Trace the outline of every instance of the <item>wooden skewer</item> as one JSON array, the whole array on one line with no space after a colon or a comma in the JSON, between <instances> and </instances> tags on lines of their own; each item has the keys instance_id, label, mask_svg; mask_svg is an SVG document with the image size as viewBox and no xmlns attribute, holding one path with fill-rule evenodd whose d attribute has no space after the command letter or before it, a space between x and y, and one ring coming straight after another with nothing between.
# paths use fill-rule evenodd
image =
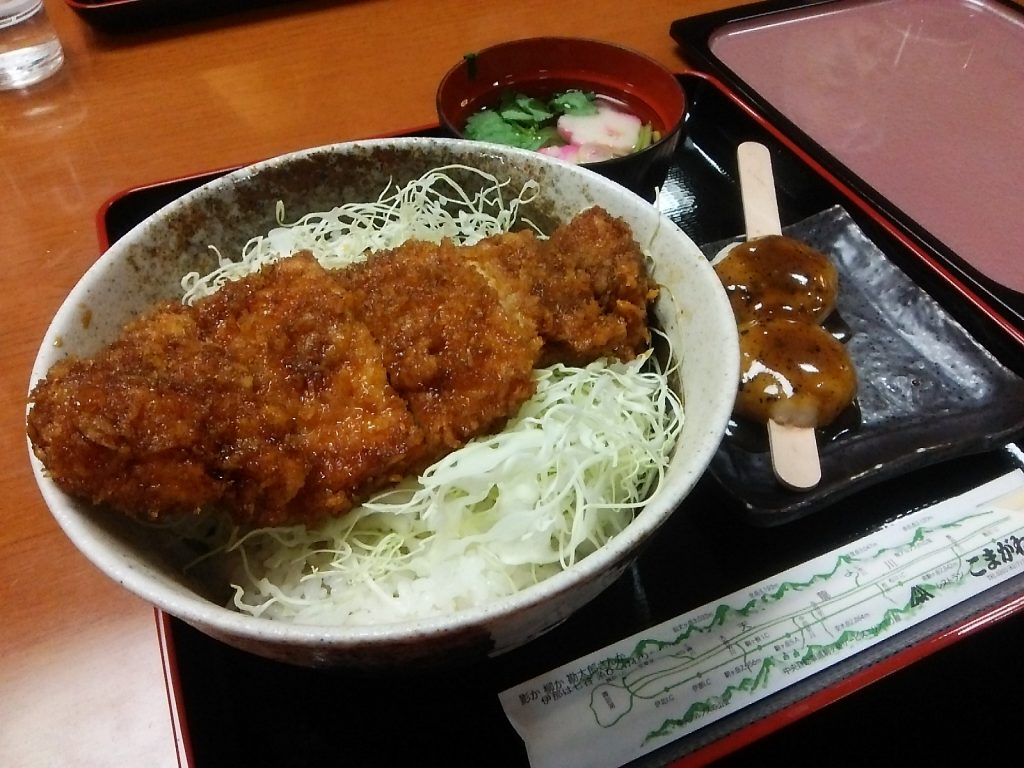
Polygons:
<instances>
[{"instance_id":1,"label":"wooden skewer","mask_svg":"<svg viewBox=\"0 0 1024 768\"><path fill-rule=\"evenodd\" d=\"M770 153L765 145L755 142L743 142L737 149L738 168L746 235L748 240L767 235L777 235L782 233ZM821 471L815 432L814 428L792 427L769 420L767 425L773 470L778 481L785 486L795 490L807 490L817 485L821 478Z\"/></svg>"}]
</instances>

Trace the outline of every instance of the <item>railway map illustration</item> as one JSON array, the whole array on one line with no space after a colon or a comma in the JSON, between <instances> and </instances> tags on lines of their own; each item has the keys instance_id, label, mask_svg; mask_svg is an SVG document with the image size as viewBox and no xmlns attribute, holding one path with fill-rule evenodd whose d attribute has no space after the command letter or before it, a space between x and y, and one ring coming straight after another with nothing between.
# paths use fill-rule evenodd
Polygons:
<instances>
[{"instance_id":1,"label":"railway map illustration","mask_svg":"<svg viewBox=\"0 0 1024 768\"><path fill-rule=\"evenodd\" d=\"M620 766L826 668L1024 571L1024 473L1018 470L956 497L903 517L857 541L621 641L501 693L500 699L509 719L525 741L533 768L580 765L595 768Z\"/></svg>"}]
</instances>

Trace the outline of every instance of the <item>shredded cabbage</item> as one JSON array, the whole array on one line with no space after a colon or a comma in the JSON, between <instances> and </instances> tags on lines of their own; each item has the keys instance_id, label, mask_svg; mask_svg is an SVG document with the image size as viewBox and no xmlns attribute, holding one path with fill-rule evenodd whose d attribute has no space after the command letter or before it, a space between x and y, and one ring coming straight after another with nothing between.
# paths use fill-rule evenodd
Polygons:
<instances>
[{"instance_id":1,"label":"shredded cabbage","mask_svg":"<svg viewBox=\"0 0 1024 768\"><path fill-rule=\"evenodd\" d=\"M651 352L630 362L599 360L582 369L558 365L535 371L536 393L500 433L479 438L438 461L421 475L382 493L343 516L312 529L303 525L243 531L219 517L181 522L180 535L211 548L201 561L213 558L229 568L234 597L228 603L243 613L305 624L368 625L426 617L483 605L570 568L624 530L657 487L670 459L683 419L682 405ZM539 186L530 181L514 196L506 200L505 183L477 169L458 165L438 168L400 188L384 190L376 202L345 205L285 224L282 203L277 204L278 227L247 242L237 262L218 254L219 267L208 274L190 273L181 280L187 304L300 249L309 249L325 268L339 268L413 238L437 242L446 237L465 245L508 231L521 220L518 209L536 196ZM482 191L470 195L447 173L454 169L482 177Z\"/></svg>"},{"instance_id":2,"label":"shredded cabbage","mask_svg":"<svg viewBox=\"0 0 1024 768\"><path fill-rule=\"evenodd\" d=\"M183 302L189 304L214 292L226 282L246 276L279 259L308 249L325 269L340 268L364 259L369 253L396 247L411 238L436 243L447 237L459 244L471 245L489 236L506 233L520 220L519 207L535 198L539 188L537 181L528 181L512 199L504 199L509 181L500 182L492 175L471 167L453 164L432 170L401 187L387 186L375 202L346 204L325 212L308 213L292 224L286 223L283 202L277 201L276 209L277 228L248 240L238 261L223 256L215 247L209 246L218 256L219 267L206 275L191 271L182 278ZM469 193L450 176L451 171L465 172L480 178L482 185L477 193ZM523 223L540 232L528 219L521 219Z\"/></svg>"},{"instance_id":3,"label":"shredded cabbage","mask_svg":"<svg viewBox=\"0 0 1024 768\"><path fill-rule=\"evenodd\" d=\"M477 439L435 463L417 480L383 493L345 516L312 529L303 525L251 531L229 543L225 549L239 553L240 565L233 575L234 607L246 613L305 624L366 625L444 614L484 604L543 580L600 548L630 523L664 473L683 420L680 401L648 354L627 363L600 360L584 368L552 367L536 371L537 392L502 432Z\"/></svg>"}]
</instances>

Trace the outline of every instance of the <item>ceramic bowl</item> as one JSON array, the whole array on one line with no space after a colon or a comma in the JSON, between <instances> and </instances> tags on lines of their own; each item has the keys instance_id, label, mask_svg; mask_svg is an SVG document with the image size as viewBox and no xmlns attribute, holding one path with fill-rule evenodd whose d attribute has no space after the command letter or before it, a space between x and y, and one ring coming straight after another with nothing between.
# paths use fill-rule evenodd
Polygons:
<instances>
[{"instance_id":1,"label":"ceramic bowl","mask_svg":"<svg viewBox=\"0 0 1024 768\"><path fill-rule=\"evenodd\" d=\"M649 200L653 200L656 188L663 184L681 133L686 105L685 93L675 75L656 61L641 53L610 43L582 38L543 37L517 40L496 45L466 56L443 77L436 92L436 107L441 126L454 137L463 137L467 119L481 109L494 107L506 90L546 98L565 89L592 91L624 103L629 110L659 130L661 138L641 151L618 158L583 165L621 184Z\"/></svg>"},{"instance_id":2,"label":"ceramic bowl","mask_svg":"<svg viewBox=\"0 0 1024 768\"><path fill-rule=\"evenodd\" d=\"M514 595L483 607L430 619L370 627L304 626L245 615L225 607L226 584L211 584L182 572L182 559L193 555L176 551L166 535L64 494L49 478L34 456L30 458L45 502L68 537L91 562L117 583L169 614L230 645L262 656L309 666L438 663L496 655L525 643L561 622L611 584L689 492L708 465L722 437L732 409L738 373L737 335L728 300L707 259L687 236L642 199L593 172L530 152L460 140L429 138L404 138L355 142L305 150L256 164L208 183L168 205L130 231L97 260L66 298L43 339L32 373L33 384L62 356L91 353L113 339L125 321L162 298L181 296L180 277L191 270L208 271L217 265L210 244L225 254L238 254L248 238L276 227L275 202L282 200L289 215L327 209L342 203L375 200L388 183L405 183L436 167L457 163L477 167L519 188L529 178L540 182L540 194L524 213L552 225L596 204L627 221L654 261L654 277L664 286L655 311L680 360L678 385L685 406L685 423L663 485L621 535L571 568Z\"/></svg>"}]
</instances>

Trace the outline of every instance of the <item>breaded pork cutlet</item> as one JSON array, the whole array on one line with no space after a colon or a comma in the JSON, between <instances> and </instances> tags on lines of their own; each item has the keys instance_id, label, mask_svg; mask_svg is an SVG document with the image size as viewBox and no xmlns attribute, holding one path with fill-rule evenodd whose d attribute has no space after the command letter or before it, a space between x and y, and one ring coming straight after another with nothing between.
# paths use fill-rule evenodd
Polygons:
<instances>
[{"instance_id":1,"label":"breaded pork cutlet","mask_svg":"<svg viewBox=\"0 0 1024 768\"><path fill-rule=\"evenodd\" d=\"M542 345L533 313L521 311L519 294L508 292L502 282L493 283L464 256L473 248L457 247L447 240L438 245L414 240L388 253L378 254L335 275L338 286L356 304L356 312L376 338L391 387L403 399L424 436L423 449L414 452L406 463L407 469L418 470L466 442L471 437L499 429L536 390L532 373Z\"/></svg>"},{"instance_id":2,"label":"breaded pork cutlet","mask_svg":"<svg viewBox=\"0 0 1024 768\"><path fill-rule=\"evenodd\" d=\"M139 517L152 518L215 504L228 509L237 521L265 525L344 512L368 489L404 473L402 459L422 445L424 436L402 400L389 385L379 346L365 324L354 317L352 297L337 290L322 268L306 254L281 261L246 279L231 283L190 308L170 302L132 323L114 344L93 358L62 360L33 392L28 427L35 451L55 481L71 493Z\"/></svg>"},{"instance_id":3,"label":"breaded pork cutlet","mask_svg":"<svg viewBox=\"0 0 1024 768\"><path fill-rule=\"evenodd\" d=\"M647 321L648 307L657 295L657 288L648 275L643 254L638 247L627 223L596 206L576 216L566 225L555 230L549 240L535 240L529 232L493 238L474 248L467 257L493 272L496 267L514 278L517 289L528 291L536 301L531 310L537 313L538 330L545 342L539 366L556 363L585 364L602 357L631 359L648 347L650 339Z\"/></svg>"},{"instance_id":4,"label":"breaded pork cutlet","mask_svg":"<svg viewBox=\"0 0 1024 768\"><path fill-rule=\"evenodd\" d=\"M412 242L344 270L325 272L308 253L295 255L224 287L190 307L167 302L127 326L118 340L91 358L70 358L55 365L31 393L27 429L34 451L55 482L69 493L138 517L151 519L210 506L222 508L241 524L262 526L315 521L342 514L373 492L429 464L477 435L499 429L534 392L533 368L540 362L582 363L607 355L628 359L647 346L646 310L654 292L627 227L601 210L582 214L545 241L525 232L496 237L472 247Z\"/></svg>"}]
</instances>

